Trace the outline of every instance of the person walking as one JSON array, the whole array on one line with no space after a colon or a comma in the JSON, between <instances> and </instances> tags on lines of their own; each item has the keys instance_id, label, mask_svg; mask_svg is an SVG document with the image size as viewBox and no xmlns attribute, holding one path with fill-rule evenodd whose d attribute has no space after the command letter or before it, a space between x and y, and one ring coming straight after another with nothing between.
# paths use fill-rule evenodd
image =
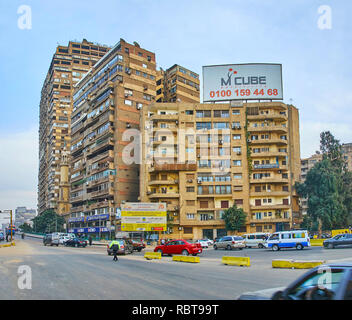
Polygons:
<instances>
[{"instance_id":1,"label":"person walking","mask_svg":"<svg viewBox=\"0 0 352 320\"><path fill-rule=\"evenodd\" d=\"M89 243L89 247L90 246L92 245L92 237L90 234L88 239Z\"/></svg>"},{"instance_id":2,"label":"person walking","mask_svg":"<svg viewBox=\"0 0 352 320\"><path fill-rule=\"evenodd\" d=\"M118 261L118 259L117 255L119 248L119 244L116 242L115 244L114 242L111 248L113 252L113 257L114 255L113 261Z\"/></svg>"}]
</instances>

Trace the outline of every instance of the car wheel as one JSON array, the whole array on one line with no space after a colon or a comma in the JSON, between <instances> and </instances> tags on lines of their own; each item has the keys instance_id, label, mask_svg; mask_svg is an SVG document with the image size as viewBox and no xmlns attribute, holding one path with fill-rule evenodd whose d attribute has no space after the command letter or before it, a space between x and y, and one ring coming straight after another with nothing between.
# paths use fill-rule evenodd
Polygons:
<instances>
[{"instance_id":1,"label":"car wheel","mask_svg":"<svg viewBox=\"0 0 352 320\"><path fill-rule=\"evenodd\" d=\"M138 252L142 252L140 251L143 249L139 248L137 250Z\"/></svg>"},{"instance_id":2,"label":"car wheel","mask_svg":"<svg viewBox=\"0 0 352 320\"><path fill-rule=\"evenodd\" d=\"M239 250L242 250L244 248L239 248Z\"/></svg>"},{"instance_id":3,"label":"car wheel","mask_svg":"<svg viewBox=\"0 0 352 320\"><path fill-rule=\"evenodd\" d=\"M76 242L75 247L77 248L79 246Z\"/></svg>"},{"instance_id":4,"label":"car wheel","mask_svg":"<svg viewBox=\"0 0 352 320\"><path fill-rule=\"evenodd\" d=\"M158 249L157 252L161 254L161 257L163 255L163 251L160 249Z\"/></svg>"},{"instance_id":5,"label":"car wheel","mask_svg":"<svg viewBox=\"0 0 352 320\"><path fill-rule=\"evenodd\" d=\"M279 251L280 249L278 245L276 244L275 243L272 247L272 250L275 251Z\"/></svg>"},{"instance_id":6,"label":"car wheel","mask_svg":"<svg viewBox=\"0 0 352 320\"><path fill-rule=\"evenodd\" d=\"M183 250L182 253L182 255L186 256L190 255L189 254L187 250Z\"/></svg>"},{"instance_id":7,"label":"car wheel","mask_svg":"<svg viewBox=\"0 0 352 320\"><path fill-rule=\"evenodd\" d=\"M263 244L259 243L261 244L258 244L258 248L260 248L260 249L264 248Z\"/></svg>"},{"instance_id":8,"label":"car wheel","mask_svg":"<svg viewBox=\"0 0 352 320\"><path fill-rule=\"evenodd\" d=\"M296 247L297 250L303 250L303 245L301 244L297 244Z\"/></svg>"},{"instance_id":9,"label":"car wheel","mask_svg":"<svg viewBox=\"0 0 352 320\"><path fill-rule=\"evenodd\" d=\"M232 247L229 245L227 245L226 250L232 250Z\"/></svg>"},{"instance_id":10,"label":"car wheel","mask_svg":"<svg viewBox=\"0 0 352 320\"><path fill-rule=\"evenodd\" d=\"M214 250L217 250L218 249L216 245L213 246Z\"/></svg>"},{"instance_id":11,"label":"car wheel","mask_svg":"<svg viewBox=\"0 0 352 320\"><path fill-rule=\"evenodd\" d=\"M108 255L111 256L111 254L112 253L108 252Z\"/></svg>"},{"instance_id":12,"label":"car wheel","mask_svg":"<svg viewBox=\"0 0 352 320\"><path fill-rule=\"evenodd\" d=\"M328 246L329 249L334 249L334 246L331 242Z\"/></svg>"}]
</instances>

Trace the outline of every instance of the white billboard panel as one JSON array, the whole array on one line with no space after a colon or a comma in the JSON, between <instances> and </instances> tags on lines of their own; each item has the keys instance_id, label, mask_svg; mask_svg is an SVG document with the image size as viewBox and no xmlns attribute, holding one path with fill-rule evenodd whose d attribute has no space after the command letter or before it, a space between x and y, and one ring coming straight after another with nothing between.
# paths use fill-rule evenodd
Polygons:
<instances>
[{"instance_id":1,"label":"white billboard panel","mask_svg":"<svg viewBox=\"0 0 352 320\"><path fill-rule=\"evenodd\" d=\"M234 100L283 100L282 71L282 64L271 64L257 63L255 64L237 64L225 65L203 66L203 102L225 101Z\"/></svg>"}]
</instances>

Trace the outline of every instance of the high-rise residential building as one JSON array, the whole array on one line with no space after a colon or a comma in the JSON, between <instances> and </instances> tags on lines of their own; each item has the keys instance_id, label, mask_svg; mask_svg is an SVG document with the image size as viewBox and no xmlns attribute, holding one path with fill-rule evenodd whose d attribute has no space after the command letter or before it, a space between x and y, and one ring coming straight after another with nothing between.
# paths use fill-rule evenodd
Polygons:
<instances>
[{"instance_id":1,"label":"high-rise residential building","mask_svg":"<svg viewBox=\"0 0 352 320\"><path fill-rule=\"evenodd\" d=\"M140 182L140 201L145 202L166 202L169 216L172 221L169 226L170 238L198 239L203 237L214 238L227 234L223 218L224 210L235 204L247 213L246 225L240 232L271 232L298 227L299 217L298 198L293 187L294 183L299 180L300 166L299 115L296 107L279 102L246 103L234 102L229 104L169 103L155 103L143 109L141 123L145 126L142 132L142 160Z\"/></svg>"},{"instance_id":2,"label":"high-rise residential building","mask_svg":"<svg viewBox=\"0 0 352 320\"><path fill-rule=\"evenodd\" d=\"M61 210L67 211L68 199L60 198L60 170L61 152L64 150L69 151L70 147L70 121L72 106L72 94L74 84L78 82L99 59L105 55L109 48L106 46L95 44L84 39L82 42L72 41L66 46L59 45L54 54L45 80L41 91L40 112L39 137L39 162L38 185L38 213L41 214L47 209L53 209L58 212L58 201L61 201ZM59 211L60 214L67 213ZM64 201L67 205L62 205Z\"/></svg>"},{"instance_id":3,"label":"high-rise residential building","mask_svg":"<svg viewBox=\"0 0 352 320\"><path fill-rule=\"evenodd\" d=\"M15 214L14 218L15 222L15 226L18 227L25 223L26 223L32 226L33 224L32 219L36 217L36 210L34 209L28 209L25 207L17 207L15 210Z\"/></svg>"},{"instance_id":4,"label":"high-rise residential building","mask_svg":"<svg viewBox=\"0 0 352 320\"><path fill-rule=\"evenodd\" d=\"M342 144L342 149L344 160L346 161L347 169L348 171L352 171L352 143L345 143L347 144Z\"/></svg>"},{"instance_id":5,"label":"high-rise residential building","mask_svg":"<svg viewBox=\"0 0 352 320\"><path fill-rule=\"evenodd\" d=\"M155 100L156 90L156 65L155 54L140 47L138 43L130 44L122 39L76 84L73 99L73 110L71 116L70 200L71 206L71 216L69 220L69 230L73 232L88 232L103 235L110 231L109 224L115 226L115 217L123 201L133 202L138 200L139 192L139 165L133 162L134 155L128 146L131 142L130 136L140 129L140 111Z\"/></svg>"},{"instance_id":6,"label":"high-rise residential building","mask_svg":"<svg viewBox=\"0 0 352 320\"><path fill-rule=\"evenodd\" d=\"M316 163L322 160L323 156L318 151L317 153L308 158L301 159L301 167L300 182L303 183L305 182L308 171L312 168L313 168ZM302 216L306 215L307 214L308 206L308 199L306 198L302 198L302 197L299 199L300 203L300 207Z\"/></svg>"},{"instance_id":7,"label":"high-rise residential building","mask_svg":"<svg viewBox=\"0 0 352 320\"><path fill-rule=\"evenodd\" d=\"M156 102L175 102L196 103L200 103L200 89L199 85L200 83L198 74L194 72L179 65L176 64L171 67L165 71L161 69L157 71L156 86Z\"/></svg>"}]
</instances>

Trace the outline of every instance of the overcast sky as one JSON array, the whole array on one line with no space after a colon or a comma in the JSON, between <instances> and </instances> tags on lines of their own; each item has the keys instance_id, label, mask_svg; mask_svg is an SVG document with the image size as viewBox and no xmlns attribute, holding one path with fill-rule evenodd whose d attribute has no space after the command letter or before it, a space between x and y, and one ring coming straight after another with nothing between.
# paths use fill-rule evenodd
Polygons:
<instances>
[{"instance_id":1,"label":"overcast sky","mask_svg":"<svg viewBox=\"0 0 352 320\"><path fill-rule=\"evenodd\" d=\"M194 0L99 0L62 0L58 1L42 0L0 0L0 75L2 116L0 122L0 209L15 209L18 205L37 209L38 139L40 93L53 54L57 44L67 45L69 40L87 40L112 46L122 38L131 43L135 40L144 48L156 53L158 67L168 68L176 63L201 74L202 65L244 63L249 62L283 63L284 102L294 104L300 112L301 157L307 157L319 149L319 133L328 129L343 143L352 142L352 86L351 61L352 53L351 24L352 4L350 0L264 0L230 0L226 1ZM31 29L23 29L23 14L18 10L22 4L31 7ZM323 10L326 5L331 12Z\"/></svg>"}]
</instances>

